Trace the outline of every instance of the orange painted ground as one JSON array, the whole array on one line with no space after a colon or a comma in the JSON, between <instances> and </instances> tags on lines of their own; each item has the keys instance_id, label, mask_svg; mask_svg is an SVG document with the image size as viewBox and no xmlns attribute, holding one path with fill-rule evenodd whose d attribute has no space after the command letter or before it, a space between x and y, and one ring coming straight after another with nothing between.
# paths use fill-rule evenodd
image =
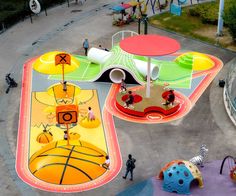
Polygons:
<instances>
[{"instance_id":1,"label":"orange painted ground","mask_svg":"<svg viewBox=\"0 0 236 196\"><path fill-rule=\"evenodd\" d=\"M95 188L104 185L113 179L120 171L122 162L118 143L113 120L111 114L104 108L101 115L96 90L82 90L73 101L80 100L82 104L79 107L81 112L79 115L79 123L75 126L70 127L70 143L68 146L66 140L64 140L64 133L65 127L56 126L54 113L56 102L61 99L56 100L57 96L51 96L46 92L31 92L32 84L32 63L36 59L32 59L24 64L23 78L19 125L16 164L16 170L20 178L25 182L32 186L46 191L57 192L79 192ZM87 125L91 126L91 122L87 122L86 113L88 105L92 107L97 120L92 122L92 128ZM110 166L108 170L101 166L105 161L105 156L108 154L110 158ZM93 95L91 99L87 99Z\"/></svg>"},{"instance_id":2,"label":"orange painted ground","mask_svg":"<svg viewBox=\"0 0 236 196\"><path fill-rule=\"evenodd\" d=\"M208 55L213 60L215 64L212 68L194 73L192 77L196 78L200 76L205 76L189 97L188 97L175 90L176 98L180 103L180 109L174 113L169 115L165 115L157 113L150 113L144 117L137 117L125 114L116 107L116 96L119 91L119 85L115 84L112 85L106 100L105 106L102 110L99 106L96 89L90 90L81 90L77 98L85 101L91 94L95 94L88 104L82 105L78 107L82 111L79 116L79 123L75 126L70 127L73 139L68 146L64 138L63 127L56 126L55 121L55 116L52 115L55 104L61 101L60 99L56 100L56 96L49 96L47 90L44 92L32 92L32 64L36 58L32 59L24 64L21 100L16 163L16 170L20 178L25 182L32 186L46 191L57 192L80 192L98 187L103 185L114 179L121 169L122 163L119 146L112 115L114 115L125 120L137 123L163 123L172 121L181 118L188 113L222 67L223 63L218 58ZM88 123L84 117L88 106L92 107L96 116L98 121L94 122L93 128L88 128ZM110 156L110 169L108 170L101 168L100 164L104 162L107 154ZM73 177L74 174L81 176L80 181ZM47 177L48 172L55 170L54 174ZM134 91L141 86L129 88ZM77 99L73 99L71 103L76 103ZM44 124L48 124L44 133ZM56 175L57 171L61 175ZM91 164L91 171L89 164Z\"/></svg>"}]
</instances>

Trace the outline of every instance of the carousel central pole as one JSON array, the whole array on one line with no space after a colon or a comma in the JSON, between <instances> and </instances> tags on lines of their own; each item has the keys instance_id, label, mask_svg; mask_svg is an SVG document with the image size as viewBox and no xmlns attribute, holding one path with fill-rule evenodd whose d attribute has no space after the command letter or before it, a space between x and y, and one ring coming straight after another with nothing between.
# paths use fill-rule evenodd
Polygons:
<instances>
[{"instance_id":1,"label":"carousel central pole","mask_svg":"<svg viewBox=\"0 0 236 196\"><path fill-rule=\"evenodd\" d=\"M151 59L152 58L148 57L148 62L147 73L147 77L146 92L146 98L150 98L150 77L151 63Z\"/></svg>"}]
</instances>

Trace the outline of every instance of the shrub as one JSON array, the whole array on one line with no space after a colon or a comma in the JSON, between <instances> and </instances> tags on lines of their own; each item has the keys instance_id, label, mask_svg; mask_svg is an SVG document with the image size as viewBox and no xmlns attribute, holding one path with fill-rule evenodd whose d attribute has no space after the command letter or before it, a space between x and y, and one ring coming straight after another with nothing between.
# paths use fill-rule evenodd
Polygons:
<instances>
[{"instance_id":1,"label":"shrub","mask_svg":"<svg viewBox=\"0 0 236 196\"><path fill-rule=\"evenodd\" d=\"M3 22L6 28L10 27L11 26L23 18L27 15L29 15L29 10L24 10L25 6L28 6L28 2L27 0L25 5L25 0L0 0L0 27L2 22ZM65 0L38 0L40 1L44 3L44 4L47 8L52 6L58 4L65 2Z\"/></svg>"},{"instance_id":2,"label":"shrub","mask_svg":"<svg viewBox=\"0 0 236 196\"><path fill-rule=\"evenodd\" d=\"M200 17L203 23L216 24L217 24L218 14L218 9L215 2L211 2L209 3L199 4L195 6L189 10L189 14L192 16Z\"/></svg>"},{"instance_id":3,"label":"shrub","mask_svg":"<svg viewBox=\"0 0 236 196\"><path fill-rule=\"evenodd\" d=\"M219 4L219 0L214 1L216 2L210 2L196 5L189 9L189 15L193 16L200 17L203 23L213 24L217 24L218 20ZM234 2L235 4L235 0L225 0L224 7L224 9L225 11L229 9Z\"/></svg>"}]
</instances>

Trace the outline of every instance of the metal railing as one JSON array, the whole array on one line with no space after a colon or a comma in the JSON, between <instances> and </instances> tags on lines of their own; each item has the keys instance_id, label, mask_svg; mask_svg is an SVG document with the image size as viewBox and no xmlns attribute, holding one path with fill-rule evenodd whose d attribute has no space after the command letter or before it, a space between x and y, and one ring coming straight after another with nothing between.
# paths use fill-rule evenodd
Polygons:
<instances>
[{"instance_id":1,"label":"metal railing","mask_svg":"<svg viewBox=\"0 0 236 196\"><path fill-rule=\"evenodd\" d=\"M133 31L127 30L122 30L124 31L120 31L116 33L112 36L112 49L114 46L115 45L125 38L128 37L136 35L138 35L138 33Z\"/></svg>"},{"instance_id":2,"label":"metal railing","mask_svg":"<svg viewBox=\"0 0 236 196\"><path fill-rule=\"evenodd\" d=\"M229 116L235 125L236 125L236 99L235 92L232 92L236 90L236 89L234 89L233 85L236 79L236 67L233 63L229 69L227 77L225 81L224 94L224 98L226 102L227 111Z\"/></svg>"}]
</instances>

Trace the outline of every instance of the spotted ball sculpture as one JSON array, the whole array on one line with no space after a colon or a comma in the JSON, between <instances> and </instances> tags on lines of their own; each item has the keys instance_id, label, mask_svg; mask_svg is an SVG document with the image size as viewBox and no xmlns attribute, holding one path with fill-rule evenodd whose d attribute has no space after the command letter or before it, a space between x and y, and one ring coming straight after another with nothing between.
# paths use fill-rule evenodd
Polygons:
<instances>
[{"instance_id":1,"label":"spotted ball sculpture","mask_svg":"<svg viewBox=\"0 0 236 196\"><path fill-rule=\"evenodd\" d=\"M197 166L192 163L188 161L182 160L175 160L168 163L161 169L161 170L158 177L159 179L163 180L163 190L169 192L181 194L190 194L190 186L192 182L196 180L197 181L200 188L203 188L203 181L201 173L197 167Z\"/></svg>"}]
</instances>

